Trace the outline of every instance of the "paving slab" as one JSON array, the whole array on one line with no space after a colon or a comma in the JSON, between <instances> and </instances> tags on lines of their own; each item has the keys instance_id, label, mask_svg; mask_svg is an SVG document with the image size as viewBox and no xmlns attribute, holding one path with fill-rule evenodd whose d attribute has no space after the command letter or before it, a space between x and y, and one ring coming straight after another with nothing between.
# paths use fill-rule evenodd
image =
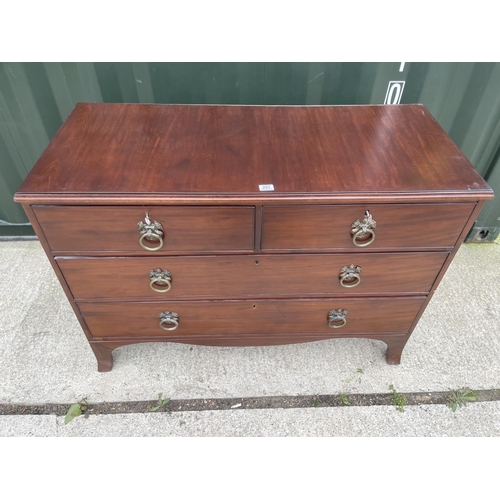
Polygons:
<instances>
[{"instance_id":1,"label":"paving slab","mask_svg":"<svg viewBox=\"0 0 500 500\"><path fill-rule=\"evenodd\" d=\"M22 416L16 415L2 415L0 418L0 437L57 437L59 434L59 427L57 417L50 415L26 415Z\"/></svg>"},{"instance_id":2,"label":"paving slab","mask_svg":"<svg viewBox=\"0 0 500 500\"><path fill-rule=\"evenodd\" d=\"M393 384L399 392L440 391L466 386L476 389L500 388L500 244L468 244L462 246L404 351L401 366L388 366L385 361L385 343L365 339L343 339L293 345L264 347L208 347L177 344L141 344L122 347L114 352L114 369L108 373L97 373L95 358L38 241L2 241L0 248L0 403L71 403L86 397L89 402L154 400L159 392L172 398L254 397L272 395L285 395L389 392L389 385Z\"/></svg>"}]
</instances>

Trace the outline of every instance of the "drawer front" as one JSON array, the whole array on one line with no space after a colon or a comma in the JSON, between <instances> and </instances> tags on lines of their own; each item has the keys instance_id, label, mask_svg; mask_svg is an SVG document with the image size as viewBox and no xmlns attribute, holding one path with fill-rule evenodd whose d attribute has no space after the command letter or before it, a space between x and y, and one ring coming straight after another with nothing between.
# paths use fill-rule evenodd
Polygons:
<instances>
[{"instance_id":1,"label":"drawer front","mask_svg":"<svg viewBox=\"0 0 500 500\"><path fill-rule=\"evenodd\" d=\"M262 246L263 250L272 249L294 250L305 249L329 249L333 250L346 249L360 251L369 249L453 247L465 225L475 206L474 203L444 204L396 204L336 206L332 205L300 206L265 206L263 211L262 234ZM353 239L352 224L359 220L362 225L367 210L376 223L376 227L371 227L375 238L367 246L359 247L354 244ZM358 233L357 242L364 245L374 236L370 232Z\"/></svg>"},{"instance_id":2,"label":"drawer front","mask_svg":"<svg viewBox=\"0 0 500 500\"><path fill-rule=\"evenodd\" d=\"M254 207L159 207L116 207L34 206L33 209L53 252L120 252L150 254L154 252L140 246L141 234L137 224L141 222L146 223L145 216L148 212L152 225L155 221L161 224L160 232L149 241L143 238L143 244L152 248L160 246L160 236L163 243L154 253L175 252L195 252L254 250Z\"/></svg>"},{"instance_id":3,"label":"drawer front","mask_svg":"<svg viewBox=\"0 0 500 500\"><path fill-rule=\"evenodd\" d=\"M285 334L328 334L334 335L352 334L403 333L407 331L424 301L423 297L416 298L354 299L247 301L188 301L113 303L79 303L80 310L94 338L142 337L197 336L218 337L240 335L264 335L269 336ZM159 314L168 312L178 314L178 326L175 330L167 331L161 328ZM329 312L337 309L349 311L345 317L345 324L337 329L328 326ZM168 328L172 328L176 325L171 319L163 324ZM334 319L332 324L337 326L343 323L341 319Z\"/></svg>"},{"instance_id":4,"label":"drawer front","mask_svg":"<svg viewBox=\"0 0 500 500\"><path fill-rule=\"evenodd\" d=\"M411 252L384 254L285 255L178 257L147 257L83 258L59 257L55 259L76 299L137 298L154 298L162 300L176 298L246 296L289 296L326 295L350 293L363 294L398 293L425 293L429 291L448 254L447 252Z\"/></svg>"}]
</instances>

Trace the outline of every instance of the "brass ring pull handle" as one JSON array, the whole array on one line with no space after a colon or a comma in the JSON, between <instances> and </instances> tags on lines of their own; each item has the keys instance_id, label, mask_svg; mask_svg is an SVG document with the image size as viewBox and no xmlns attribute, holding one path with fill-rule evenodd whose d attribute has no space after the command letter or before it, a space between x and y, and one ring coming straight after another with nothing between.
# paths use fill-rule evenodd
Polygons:
<instances>
[{"instance_id":1,"label":"brass ring pull handle","mask_svg":"<svg viewBox=\"0 0 500 500\"><path fill-rule=\"evenodd\" d=\"M143 234L140 239L139 242L142 248L143 248L150 251L156 251L160 249L163 245L163 241L162 237L153 233L149 234ZM145 245L143 241L145 239L151 241L157 240L159 241L159 245L155 247L152 247Z\"/></svg>"},{"instance_id":2,"label":"brass ring pull handle","mask_svg":"<svg viewBox=\"0 0 500 500\"><path fill-rule=\"evenodd\" d=\"M179 318L178 314L174 312L167 311L165 312L159 313L158 317L160 318L159 326L164 330L170 331L176 330L179 326Z\"/></svg>"},{"instance_id":3,"label":"brass ring pull handle","mask_svg":"<svg viewBox=\"0 0 500 500\"><path fill-rule=\"evenodd\" d=\"M162 224L156 221L151 221L148 213L146 213L144 222L141 221L137 223L141 237L140 236L139 242L140 246L146 250L151 251L156 251L162 248L163 244L163 228ZM150 246L145 243L146 241L155 242L160 242L155 246Z\"/></svg>"},{"instance_id":4,"label":"brass ring pull handle","mask_svg":"<svg viewBox=\"0 0 500 500\"><path fill-rule=\"evenodd\" d=\"M360 247L365 247L369 245L374 241L375 237L375 233L373 229L376 227L377 223L372 217L368 210L367 210L364 217L362 221L358 219L352 223L351 228L352 240L355 246ZM369 239L365 238L370 235Z\"/></svg>"},{"instance_id":5,"label":"brass ring pull handle","mask_svg":"<svg viewBox=\"0 0 500 500\"><path fill-rule=\"evenodd\" d=\"M346 325L347 321L346 322L346 317L349 311L338 308L340 309L335 310L331 310L328 314L328 326L335 329L340 328Z\"/></svg>"},{"instance_id":6,"label":"brass ring pull handle","mask_svg":"<svg viewBox=\"0 0 500 500\"><path fill-rule=\"evenodd\" d=\"M163 269L158 268L149 271L150 281L150 287L153 291L161 293L165 293L171 290L171 283L172 279L170 271Z\"/></svg>"},{"instance_id":7,"label":"brass ring pull handle","mask_svg":"<svg viewBox=\"0 0 500 500\"><path fill-rule=\"evenodd\" d=\"M363 269L359 266L355 266L354 264L350 264L352 265L341 267L339 277L340 285L346 288L352 288L357 286L361 283L361 278L360 274Z\"/></svg>"},{"instance_id":8,"label":"brass ring pull handle","mask_svg":"<svg viewBox=\"0 0 500 500\"><path fill-rule=\"evenodd\" d=\"M365 247L369 245L373 242L375 238L375 234L373 230L371 229L364 229L366 230L361 230L356 232L353 237L353 242L355 246L360 247ZM371 237L369 240L365 241L362 240L368 233ZM361 239L362 241L363 242L359 242L358 239Z\"/></svg>"}]
</instances>

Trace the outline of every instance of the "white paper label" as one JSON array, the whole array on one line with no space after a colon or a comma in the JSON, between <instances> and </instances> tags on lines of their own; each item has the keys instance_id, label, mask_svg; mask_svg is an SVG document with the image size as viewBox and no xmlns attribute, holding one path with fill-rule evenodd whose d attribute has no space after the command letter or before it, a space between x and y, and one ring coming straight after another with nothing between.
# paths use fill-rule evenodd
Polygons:
<instances>
[{"instance_id":1,"label":"white paper label","mask_svg":"<svg viewBox=\"0 0 500 500\"><path fill-rule=\"evenodd\" d=\"M262 185L259 185L259 191L274 191L274 185L272 184L266 184Z\"/></svg>"}]
</instances>

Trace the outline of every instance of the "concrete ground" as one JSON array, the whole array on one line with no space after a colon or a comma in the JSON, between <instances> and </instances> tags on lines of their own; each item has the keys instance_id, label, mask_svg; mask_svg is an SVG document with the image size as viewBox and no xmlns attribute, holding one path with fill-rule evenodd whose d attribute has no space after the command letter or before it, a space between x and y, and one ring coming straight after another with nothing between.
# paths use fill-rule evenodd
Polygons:
<instances>
[{"instance_id":1,"label":"concrete ground","mask_svg":"<svg viewBox=\"0 0 500 500\"><path fill-rule=\"evenodd\" d=\"M285 346L240 348L191 346L179 344L138 344L114 350L114 369L108 373L97 373L95 358L38 241L1 241L0 246L0 403L36 404L63 403L69 405L85 398L90 402L139 401L156 399L159 392L173 399L220 398L298 395L388 393L391 383L399 393L445 391L466 386L475 389L500 389L500 244L467 244L462 246L404 350L401 366L388 366L385 361L385 343L363 339L344 339ZM223 410L99 415L77 418L65 426L63 417L52 415L0 415L0 436L500 436L500 401L470 403L454 412L444 405L407 406L401 413L392 406L363 406L315 408Z\"/></svg>"}]
</instances>

